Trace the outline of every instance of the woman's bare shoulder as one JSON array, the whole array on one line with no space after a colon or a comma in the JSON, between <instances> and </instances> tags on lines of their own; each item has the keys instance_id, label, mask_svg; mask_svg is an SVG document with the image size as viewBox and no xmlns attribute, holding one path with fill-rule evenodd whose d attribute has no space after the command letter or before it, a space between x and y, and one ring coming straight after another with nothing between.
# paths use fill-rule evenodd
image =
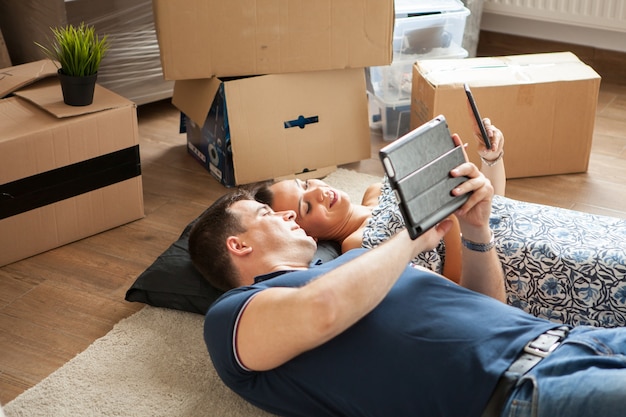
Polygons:
<instances>
[{"instance_id":1,"label":"woman's bare shoulder","mask_svg":"<svg viewBox=\"0 0 626 417\"><path fill-rule=\"evenodd\" d=\"M365 206L369 206L370 207L378 205L378 199L382 192L382 183L374 183L367 187L364 193L361 204Z\"/></svg>"}]
</instances>

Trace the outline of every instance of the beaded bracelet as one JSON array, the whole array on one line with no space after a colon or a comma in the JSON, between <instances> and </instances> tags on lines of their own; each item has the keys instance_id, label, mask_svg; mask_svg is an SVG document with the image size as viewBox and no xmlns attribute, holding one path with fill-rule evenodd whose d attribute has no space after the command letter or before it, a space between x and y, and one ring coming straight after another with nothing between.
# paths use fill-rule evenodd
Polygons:
<instances>
[{"instance_id":1,"label":"beaded bracelet","mask_svg":"<svg viewBox=\"0 0 626 417\"><path fill-rule=\"evenodd\" d=\"M480 252L487 252L495 247L495 240L493 230L489 233L491 234L490 239L488 243L479 243L468 240L461 236L461 240L464 247L470 250Z\"/></svg>"}]
</instances>

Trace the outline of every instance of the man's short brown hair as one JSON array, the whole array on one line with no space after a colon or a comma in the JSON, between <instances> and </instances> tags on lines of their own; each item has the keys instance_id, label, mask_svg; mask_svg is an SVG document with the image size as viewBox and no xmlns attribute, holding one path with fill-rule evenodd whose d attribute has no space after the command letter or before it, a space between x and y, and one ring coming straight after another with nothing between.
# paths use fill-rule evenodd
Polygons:
<instances>
[{"instance_id":1,"label":"man's short brown hair","mask_svg":"<svg viewBox=\"0 0 626 417\"><path fill-rule=\"evenodd\" d=\"M238 286L239 273L232 263L225 240L230 236L246 232L238 215L231 210L231 206L237 201L246 200L254 200L254 195L247 189L241 188L220 197L201 215L193 226L189 238L189 251L192 262L198 271L207 279L210 284L219 289L226 291Z\"/></svg>"}]
</instances>

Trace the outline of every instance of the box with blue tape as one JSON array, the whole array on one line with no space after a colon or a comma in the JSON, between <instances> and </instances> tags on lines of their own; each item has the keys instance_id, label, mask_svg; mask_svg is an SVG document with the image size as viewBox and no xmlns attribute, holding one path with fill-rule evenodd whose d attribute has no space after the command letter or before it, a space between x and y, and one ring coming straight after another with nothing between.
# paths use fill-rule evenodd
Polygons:
<instances>
[{"instance_id":1,"label":"box with blue tape","mask_svg":"<svg viewBox=\"0 0 626 417\"><path fill-rule=\"evenodd\" d=\"M173 103L185 116L188 150L216 179L227 187L289 176L321 177L335 166L370 158L370 134L368 122L364 70L354 69L266 75L234 78L217 78L175 81Z\"/></svg>"}]
</instances>

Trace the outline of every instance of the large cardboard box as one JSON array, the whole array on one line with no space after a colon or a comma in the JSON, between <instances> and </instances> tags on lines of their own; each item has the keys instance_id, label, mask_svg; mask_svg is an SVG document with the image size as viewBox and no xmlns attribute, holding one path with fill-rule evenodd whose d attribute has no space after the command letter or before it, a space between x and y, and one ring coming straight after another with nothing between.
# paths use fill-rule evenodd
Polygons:
<instances>
[{"instance_id":1,"label":"large cardboard box","mask_svg":"<svg viewBox=\"0 0 626 417\"><path fill-rule=\"evenodd\" d=\"M312 1L290 0L268 0L260 2L245 0L152 0L164 78L171 80L208 78L214 76L234 76L350 68L389 64L392 59L392 40L394 24L394 0L320 0Z\"/></svg>"},{"instance_id":2,"label":"large cardboard box","mask_svg":"<svg viewBox=\"0 0 626 417\"><path fill-rule=\"evenodd\" d=\"M4 265L144 217L143 197L138 142L136 107L133 103L97 85L92 106L73 107L63 104L61 89L57 77L46 77L56 73L56 68L48 59L1 70L7 76L0 80L0 98L13 91L10 96L0 100L0 227L0 265Z\"/></svg>"},{"instance_id":3,"label":"large cardboard box","mask_svg":"<svg viewBox=\"0 0 626 417\"><path fill-rule=\"evenodd\" d=\"M582 62L571 52L466 59L418 61L414 66L411 109L411 127L414 128L441 113L447 118L451 132L459 133L469 145L468 155L473 162L479 164L463 83L469 84L477 102L482 117L488 117L505 135L505 158L507 177L512 178L583 172L587 170L592 140L600 80L600 76L590 67Z\"/></svg>"},{"instance_id":4,"label":"large cardboard box","mask_svg":"<svg viewBox=\"0 0 626 417\"><path fill-rule=\"evenodd\" d=\"M173 102L187 117L188 150L224 185L231 186L294 175L323 176L329 167L370 158L370 135L368 121L364 69L341 70L267 75L230 79L180 80L175 83Z\"/></svg>"}]
</instances>

